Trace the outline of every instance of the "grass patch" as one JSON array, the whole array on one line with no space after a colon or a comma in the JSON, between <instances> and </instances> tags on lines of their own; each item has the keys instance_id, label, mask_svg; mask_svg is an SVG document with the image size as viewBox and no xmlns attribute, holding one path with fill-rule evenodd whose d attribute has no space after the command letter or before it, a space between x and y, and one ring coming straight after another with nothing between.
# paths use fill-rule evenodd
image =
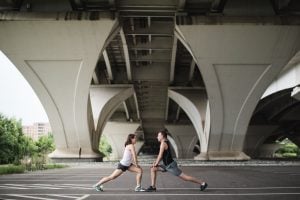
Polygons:
<instances>
[{"instance_id":1,"label":"grass patch","mask_svg":"<svg viewBox=\"0 0 300 200\"><path fill-rule=\"evenodd\" d=\"M46 164L48 165L44 165L44 169L51 169L62 168L69 167L67 165L57 164Z\"/></svg>"},{"instance_id":2,"label":"grass patch","mask_svg":"<svg viewBox=\"0 0 300 200\"><path fill-rule=\"evenodd\" d=\"M24 166L25 165L15 165L9 164L7 165L0 165L0 175L7 174L20 173L24 173L26 171L46 170L49 169L63 168L68 167L67 165L57 164L45 164L41 166L43 167L38 167L34 166L34 165L29 168Z\"/></svg>"},{"instance_id":3,"label":"grass patch","mask_svg":"<svg viewBox=\"0 0 300 200\"><path fill-rule=\"evenodd\" d=\"M14 165L11 164L7 165L0 165L0 175L5 174L21 173L24 173L25 169L25 166L19 165Z\"/></svg>"}]
</instances>

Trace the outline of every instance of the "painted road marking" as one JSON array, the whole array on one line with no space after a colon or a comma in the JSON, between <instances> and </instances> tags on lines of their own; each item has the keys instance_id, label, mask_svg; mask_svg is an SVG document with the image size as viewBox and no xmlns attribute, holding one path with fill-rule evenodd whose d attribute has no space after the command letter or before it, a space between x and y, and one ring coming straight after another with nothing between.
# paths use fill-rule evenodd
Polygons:
<instances>
[{"instance_id":1,"label":"painted road marking","mask_svg":"<svg viewBox=\"0 0 300 200\"><path fill-rule=\"evenodd\" d=\"M85 195L81 197L76 200L81 200L85 199L91 195Z\"/></svg>"},{"instance_id":2,"label":"painted road marking","mask_svg":"<svg viewBox=\"0 0 300 200\"><path fill-rule=\"evenodd\" d=\"M10 196L18 197L27 198L33 199L48 200L58 200L56 199L45 198L39 197L35 197L35 195L26 195L28 194L24 195L12 194L6 196Z\"/></svg>"},{"instance_id":3,"label":"painted road marking","mask_svg":"<svg viewBox=\"0 0 300 200\"><path fill-rule=\"evenodd\" d=\"M1 186L0 184L0 190L3 189L9 189L7 188L12 189L19 189L23 190L24 189L29 189L27 188L17 187L5 186Z\"/></svg>"},{"instance_id":4,"label":"painted road marking","mask_svg":"<svg viewBox=\"0 0 300 200\"><path fill-rule=\"evenodd\" d=\"M23 190L30 189L49 189L53 190L70 189L94 190L90 184L0 184L0 190L3 189L19 189ZM287 187L238 187L240 188L234 187L210 187L206 190L268 190L289 189L300 189L300 186L289 186L291 187L285 186ZM157 188L160 190L199 190L199 188L173 188L169 187L171 188ZM106 190L121 191L131 191L131 189L129 188L105 188L107 187L103 188Z\"/></svg>"},{"instance_id":5,"label":"painted road marking","mask_svg":"<svg viewBox=\"0 0 300 200\"><path fill-rule=\"evenodd\" d=\"M65 195L51 194L51 196L59 197L68 198L74 199L78 199L78 197L76 196Z\"/></svg>"},{"instance_id":6,"label":"painted road marking","mask_svg":"<svg viewBox=\"0 0 300 200\"><path fill-rule=\"evenodd\" d=\"M1 193L0 197L2 200L2 197L6 196L11 197L19 197L28 199L32 199L49 200L56 200L68 198L69 199L83 200L90 196L89 194L84 195L80 194L81 195L74 196L74 194L67 195L61 194L63 195L53 194L4 194L2 195ZM48 196L53 197L55 197L55 199L53 198L48 198ZM3 198L3 199L8 200L10 199L7 198ZM44 196L45 197L40 197L40 196ZM59 198L56 198L57 197Z\"/></svg>"},{"instance_id":7,"label":"painted road marking","mask_svg":"<svg viewBox=\"0 0 300 200\"><path fill-rule=\"evenodd\" d=\"M53 196L67 198L76 198L74 197L70 195L76 195L81 196L77 198L81 200L86 198L90 196L269 196L290 195L300 195L300 193L298 192L292 193L294 192L276 193L271 192L265 193L220 193L216 194L206 193L193 193L195 194L187 193L179 193L181 194L167 193L148 192L144 192L136 193L137 192L131 193L117 193L119 194L102 192L98 194L85 194L83 197L82 194L64 194L60 195L46 194L1 194L0 197L6 196L21 197L25 198L40 199L55 200L57 199L44 198L38 196ZM69 196L71 197L66 197Z\"/></svg>"}]
</instances>

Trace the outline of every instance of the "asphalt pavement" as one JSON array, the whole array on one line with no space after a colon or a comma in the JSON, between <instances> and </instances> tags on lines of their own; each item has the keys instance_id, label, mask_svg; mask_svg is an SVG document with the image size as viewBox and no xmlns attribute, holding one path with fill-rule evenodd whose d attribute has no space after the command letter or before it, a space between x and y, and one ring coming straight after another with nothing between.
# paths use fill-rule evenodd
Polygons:
<instances>
[{"instance_id":1,"label":"asphalt pavement","mask_svg":"<svg viewBox=\"0 0 300 200\"><path fill-rule=\"evenodd\" d=\"M43 171L29 172L24 174L0 175L0 199L13 199L17 200L21 199L62 200L72 199L81 200L108 199L110 200L125 199L166 200L170 199L179 200L186 199L191 200L195 199L218 200L244 199L255 200L264 199L281 200L283 199L300 200L300 166L241 166L181 166L181 168L186 174L191 175L204 180L209 184L208 188L203 192L199 190L199 185L192 183L183 181L177 177L167 173L159 173L157 180L157 192L135 192L135 174L130 172L126 172L118 178L104 185L104 192L97 192L92 187L101 177L109 175L115 169L115 164L109 165L91 165L85 164L67 168ZM147 188L150 184L150 169L148 165L142 167L144 171L143 175L142 186Z\"/></svg>"}]
</instances>

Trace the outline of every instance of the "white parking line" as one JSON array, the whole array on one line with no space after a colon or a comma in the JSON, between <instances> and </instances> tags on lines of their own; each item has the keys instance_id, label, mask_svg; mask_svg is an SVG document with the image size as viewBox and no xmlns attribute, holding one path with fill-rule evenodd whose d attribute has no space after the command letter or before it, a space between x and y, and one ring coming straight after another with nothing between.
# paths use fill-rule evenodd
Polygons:
<instances>
[{"instance_id":1,"label":"white parking line","mask_svg":"<svg viewBox=\"0 0 300 200\"><path fill-rule=\"evenodd\" d=\"M207 187L209 188L205 190L212 190L210 189L217 190L266 190L275 189L273 190L280 189L300 189L300 186L293 186L289 187L238 187L240 188L236 187L235 188L231 187L227 187L221 188L223 187L218 187L212 188L214 187ZM160 190L199 190L199 188L157 188Z\"/></svg>"},{"instance_id":2,"label":"white parking line","mask_svg":"<svg viewBox=\"0 0 300 200\"><path fill-rule=\"evenodd\" d=\"M56 184L2 184L4 185L0 185L0 190L3 189L16 189L14 190L22 189L20 190L37 189L35 190L42 189L58 190L65 189L83 189L88 190L92 189L92 186L77 186L79 185L74 186L70 184L71 185L65 184L60 184L62 185Z\"/></svg>"},{"instance_id":3,"label":"white parking line","mask_svg":"<svg viewBox=\"0 0 300 200\"><path fill-rule=\"evenodd\" d=\"M130 194L126 193L120 194L108 194L104 193L94 195L96 196L144 196L148 195L153 196L267 196L284 195L300 195L300 193L224 193L214 194L204 193L200 193L190 194L192 193L182 194L162 193L150 193L150 194L146 192L147 193L142 192L144 193L138 193Z\"/></svg>"},{"instance_id":4,"label":"white parking line","mask_svg":"<svg viewBox=\"0 0 300 200\"><path fill-rule=\"evenodd\" d=\"M41 184L23 185L21 184L3 184L6 185L11 186L15 186L17 190L19 187L23 187L25 188L26 186L26 189L32 189L30 188L39 189L62 189L60 188L54 187L44 186L42 185L41 187Z\"/></svg>"},{"instance_id":5,"label":"white parking line","mask_svg":"<svg viewBox=\"0 0 300 200\"><path fill-rule=\"evenodd\" d=\"M78 184L63 184L61 185L65 185L65 186L70 188L71 186L71 188L84 189L93 189L91 184L82 185Z\"/></svg>"},{"instance_id":6,"label":"white parking line","mask_svg":"<svg viewBox=\"0 0 300 200\"><path fill-rule=\"evenodd\" d=\"M36 187L34 186L47 189L70 189L70 187L58 184L32 184L33 186L31 187Z\"/></svg>"},{"instance_id":7,"label":"white parking line","mask_svg":"<svg viewBox=\"0 0 300 200\"><path fill-rule=\"evenodd\" d=\"M119 196L117 197L124 196L270 196L291 195L300 195L300 192L288 192L278 193L274 192L260 193L219 193L215 194L209 193L202 193L204 192L198 193L182 193L178 194L172 193L167 193L149 192L145 192L135 193L137 192L131 193L112 193L100 192L102 193L94 194L87 194L83 196L82 195L84 194L64 194L60 195L46 194L0 194L0 198L3 195L7 196L11 196L27 198L49 200L57 200L55 199L51 199L49 198L37 197L42 195L45 196L55 196L60 197L76 195L80 196L82 196L77 198L77 200L82 200L90 196Z\"/></svg>"},{"instance_id":8,"label":"white parking line","mask_svg":"<svg viewBox=\"0 0 300 200\"><path fill-rule=\"evenodd\" d=\"M292 186L290 187L250 187L234 188L226 187L228 188L216 187L210 187L205 190L270 190L287 189L300 189L300 186ZM174 190L178 191L183 190L199 190L199 188L158 188L159 191L164 190ZM118 191L129 191L132 189L130 188L108 188L104 187L104 190L111 191L109 190Z\"/></svg>"},{"instance_id":9,"label":"white parking line","mask_svg":"<svg viewBox=\"0 0 300 200\"><path fill-rule=\"evenodd\" d=\"M58 195L52 194L49 196L53 196L66 198L77 199L78 197L77 196L63 195Z\"/></svg>"},{"instance_id":10,"label":"white parking line","mask_svg":"<svg viewBox=\"0 0 300 200\"><path fill-rule=\"evenodd\" d=\"M58 190L65 189L76 189L89 190L93 190L92 185L86 184L2 184L4 185L0 185L0 190L3 189L23 189L21 190L28 189L37 189L35 190L42 189ZM287 186L285 187L210 187L206 190L278 190L285 189L283 190L290 189L300 189L300 186ZM172 187L168 188L159 188L157 189L162 191L165 190L199 190L199 188L181 188L177 187L171 188ZM132 188L108 188L104 187L105 190L110 191L132 191Z\"/></svg>"},{"instance_id":11,"label":"white parking line","mask_svg":"<svg viewBox=\"0 0 300 200\"><path fill-rule=\"evenodd\" d=\"M5 194L5 196L19 197L23 198L32 199L49 200L57 200L61 198L67 198L72 199L81 200L85 199L91 195L87 194L82 196L82 194L75 196L70 195L66 195L62 194L63 195L47 194ZM51 198L53 199L46 197L48 198L43 197L39 197L40 195L54 197L58 197L60 198L56 199ZM13 199L9 199L5 198L5 200L15 200ZM2 199L1 197L1 193L0 195L0 199Z\"/></svg>"},{"instance_id":12,"label":"white parking line","mask_svg":"<svg viewBox=\"0 0 300 200\"><path fill-rule=\"evenodd\" d=\"M55 179L51 180L47 179L29 179L31 180L26 179L22 180L23 179L15 179L17 180L9 179L1 179L0 182L10 182L14 181L21 182L66 182L64 181L69 182L69 181L76 182L82 182L91 181L91 179L67 179L59 180Z\"/></svg>"},{"instance_id":13,"label":"white parking line","mask_svg":"<svg viewBox=\"0 0 300 200\"><path fill-rule=\"evenodd\" d=\"M76 200L81 200L85 199L91 195L85 195L81 197Z\"/></svg>"},{"instance_id":14,"label":"white parking line","mask_svg":"<svg viewBox=\"0 0 300 200\"><path fill-rule=\"evenodd\" d=\"M29 189L27 188L17 187L5 186L1 186L0 184L0 189L4 188L5 189L9 189L7 188L12 189L19 189L23 190L24 189Z\"/></svg>"},{"instance_id":15,"label":"white parking line","mask_svg":"<svg viewBox=\"0 0 300 200\"><path fill-rule=\"evenodd\" d=\"M11 194L6 196L10 196L20 197L27 198L36 199L45 200L56 200L58 199L53 199L47 198L37 197L29 195L24 195Z\"/></svg>"}]
</instances>

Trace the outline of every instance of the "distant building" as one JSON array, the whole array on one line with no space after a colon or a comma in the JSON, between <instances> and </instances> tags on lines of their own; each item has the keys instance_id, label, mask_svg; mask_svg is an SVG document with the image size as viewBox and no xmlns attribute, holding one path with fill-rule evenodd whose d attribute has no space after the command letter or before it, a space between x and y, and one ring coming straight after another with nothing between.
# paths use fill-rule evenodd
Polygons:
<instances>
[{"instance_id":1,"label":"distant building","mask_svg":"<svg viewBox=\"0 0 300 200\"><path fill-rule=\"evenodd\" d=\"M48 132L52 132L51 127L49 123L43 123L40 122L36 123L32 124L34 125L26 126L22 126L23 131L24 135L25 135L31 138L35 141L39 139L38 138L42 136L47 135L50 133Z\"/></svg>"}]
</instances>

